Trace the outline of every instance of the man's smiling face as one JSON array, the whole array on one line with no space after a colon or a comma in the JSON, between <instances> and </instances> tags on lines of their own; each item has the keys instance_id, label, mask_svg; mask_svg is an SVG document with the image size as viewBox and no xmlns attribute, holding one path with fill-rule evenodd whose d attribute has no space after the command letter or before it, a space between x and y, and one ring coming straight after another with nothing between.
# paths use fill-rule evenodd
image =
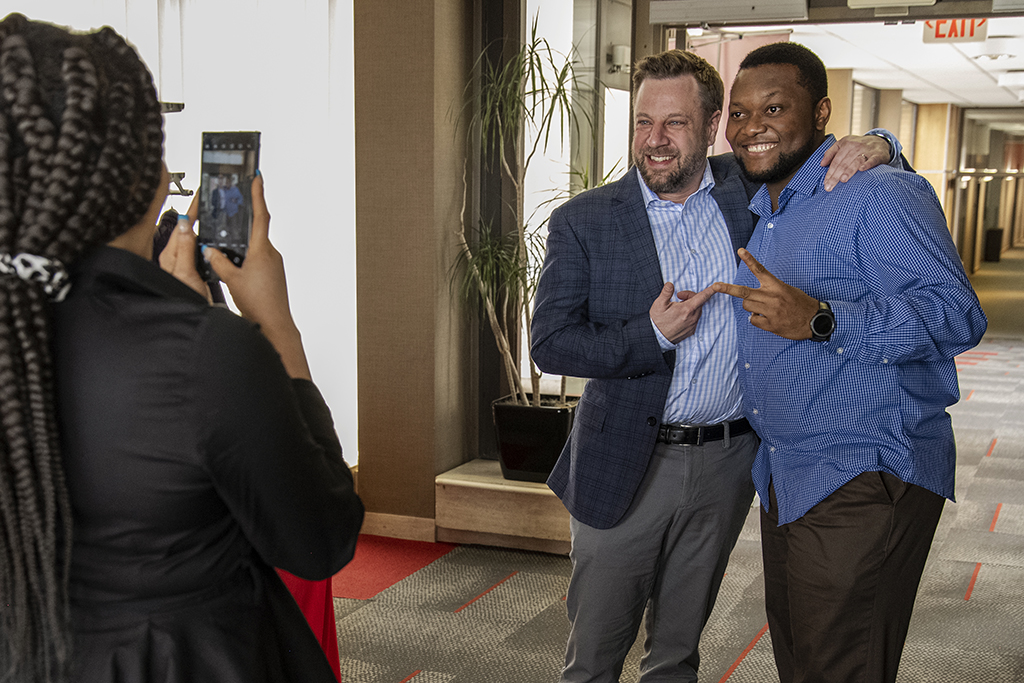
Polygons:
<instances>
[{"instance_id":1,"label":"man's smiling face","mask_svg":"<svg viewBox=\"0 0 1024 683\"><path fill-rule=\"evenodd\" d=\"M824 128L830 109L822 116L822 102L813 102L811 94L799 82L799 68L790 64L768 64L741 70L734 81L731 91L726 136L744 173L750 180L781 189L824 140Z\"/></svg>"},{"instance_id":2,"label":"man's smiling face","mask_svg":"<svg viewBox=\"0 0 1024 683\"><path fill-rule=\"evenodd\" d=\"M643 81L637 90L634 103L634 120L633 159L647 186L662 199L681 202L699 187L705 164L707 149L716 134L721 112L716 112L709 121L704 119L698 82L691 74L676 77L660 79L649 78Z\"/></svg>"}]
</instances>

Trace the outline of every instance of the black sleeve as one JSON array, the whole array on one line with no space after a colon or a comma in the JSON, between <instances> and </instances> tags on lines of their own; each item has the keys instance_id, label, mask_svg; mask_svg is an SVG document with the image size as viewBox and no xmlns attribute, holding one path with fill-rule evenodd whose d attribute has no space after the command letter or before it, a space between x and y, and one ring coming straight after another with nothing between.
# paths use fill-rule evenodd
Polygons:
<instances>
[{"instance_id":1,"label":"black sleeve","mask_svg":"<svg viewBox=\"0 0 1024 683\"><path fill-rule=\"evenodd\" d=\"M270 564L305 579L316 580L331 576L351 559L363 516L363 505L354 492L352 476L345 462L327 405L312 381L290 379L273 347L252 324L223 309L213 309L197 340L194 401L198 457L205 463L219 493L258 553Z\"/></svg>"}]
</instances>

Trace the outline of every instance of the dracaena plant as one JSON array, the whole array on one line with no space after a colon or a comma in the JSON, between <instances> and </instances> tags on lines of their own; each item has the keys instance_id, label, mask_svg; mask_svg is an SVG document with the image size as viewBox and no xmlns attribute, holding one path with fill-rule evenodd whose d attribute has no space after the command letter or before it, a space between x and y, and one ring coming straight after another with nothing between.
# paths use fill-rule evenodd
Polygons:
<instances>
[{"instance_id":1,"label":"dracaena plant","mask_svg":"<svg viewBox=\"0 0 1024 683\"><path fill-rule=\"evenodd\" d=\"M499 351L505 375L517 403L540 405L540 372L530 357L530 391L524 387L513 343L522 328L529 339L533 302L544 252L542 223L534 224L534 215L524 215L524 181L532 161L546 153L550 145L563 143L571 133L580 131L572 99L582 85L577 81L575 51L566 56L553 49L546 39L537 35L537 19L533 19L529 39L502 63L493 64L485 50L475 64L480 76L479 89L467 84L463 115L468 116L470 135L478 136L483 164L494 163L515 192L509 208L516 225L506 235L488 222L472 225L467 222L465 199L457 236L459 255L453 271L466 301L480 302ZM465 191L468 195L468 180L464 179Z\"/></svg>"}]
</instances>

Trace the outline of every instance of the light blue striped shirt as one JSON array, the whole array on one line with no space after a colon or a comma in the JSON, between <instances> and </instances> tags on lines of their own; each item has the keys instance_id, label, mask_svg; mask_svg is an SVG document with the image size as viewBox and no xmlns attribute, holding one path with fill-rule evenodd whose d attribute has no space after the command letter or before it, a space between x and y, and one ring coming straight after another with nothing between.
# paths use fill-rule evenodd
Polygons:
<instances>
[{"instance_id":1,"label":"light blue striped shirt","mask_svg":"<svg viewBox=\"0 0 1024 683\"><path fill-rule=\"evenodd\" d=\"M663 423L711 424L741 417L741 394L737 370L736 323L728 297L714 296L703 307L701 318L694 334L676 344L670 343L651 321L663 350L676 350L675 366L662 419ZM706 163L702 180L698 189L681 204L662 200L648 188L640 176L640 183L661 266L663 281L673 283L676 291L687 290L698 292L717 281L732 281L736 271L736 262L729 233L722 212L710 193L714 183L710 165Z\"/></svg>"}]
</instances>

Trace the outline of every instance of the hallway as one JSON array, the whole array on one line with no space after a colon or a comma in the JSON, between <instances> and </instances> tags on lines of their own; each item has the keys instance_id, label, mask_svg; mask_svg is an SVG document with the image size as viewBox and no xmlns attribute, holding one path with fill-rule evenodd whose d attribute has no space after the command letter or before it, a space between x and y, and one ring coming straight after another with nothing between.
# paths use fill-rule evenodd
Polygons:
<instances>
[{"instance_id":1,"label":"hallway","mask_svg":"<svg viewBox=\"0 0 1024 683\"><path fill-rule=\"evenodd\" d=\"M986 339L1009 338L1024 340L1024 248L1015 248L1003 252L999 262L983 262L977 272L970 278L989 321Z\"/></svg>"},{"instance_id":2,"label":"hallway","mask_svg":"<svg viewBox=\"0 0 1024 683\"><path fill-rule=\"evenodd\" d=\"M946 504L923 578L898 680L902 683L1006 683L1024 679L1024 366L1024 248L1005 252L1000 263L984 263L972 279L990 321L989 332L979 346L957 358L962 401L950 408L958 449L956 504ZM565 616L564 598L570 566L566 557L475 546L461 546L367 600L335 598L343 682L357 683L554 683L558 677L568 625ZM729 565L717 605L702 638L701 682L711 683L772 683L777 681L764 611L756 499ZM621 682L636 682L642 634L627 660Z\"/></svg>"}]
</instances>

